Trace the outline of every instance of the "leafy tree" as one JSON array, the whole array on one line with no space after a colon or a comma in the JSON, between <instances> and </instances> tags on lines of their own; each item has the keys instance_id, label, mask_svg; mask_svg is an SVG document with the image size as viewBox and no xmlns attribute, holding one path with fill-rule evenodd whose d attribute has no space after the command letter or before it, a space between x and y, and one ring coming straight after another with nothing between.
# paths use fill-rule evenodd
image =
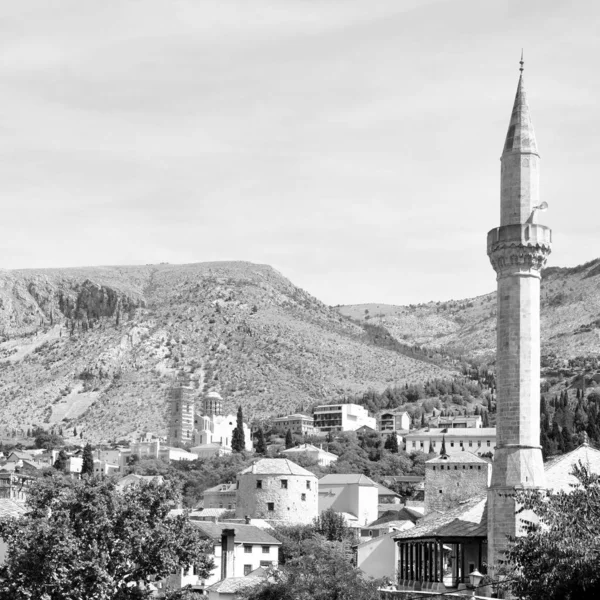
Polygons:
<instances>
[{"instance_id":1,"label":"leafy tree","mask_svg":"<svg viewBox=\"0 0 600 600\"><path fill-rule=\"evenodd\" d=\"M337 542L329 542L318 539L307 539L299 543L299 552L291 558L264 583L246 593L246 600L379 600L378 581L366 581L361 572L348 561L345 552L345 545Z\"/></svg>"},{"instance_id":2,"label":"leafy tree","mask_svg":"<svg viewBox=\"0 0 600 600\"><path fill-rule=\"evenodd\" d=\"M64 444L64 441L61 435L52 434L47 432L40 432L35 438L34 444L37 448L42 449L51 450Z\"/></svg>"},{"instance_id":3,"label":"leafy tree","mask_svg":"<svg viewBox=\"0 0 600 600\"><path fill-rule=\"evenodd\" d=\"M240 404L237 413L237 421L236 426L233 431L232 438L232 450L235 452L242 452L245 448L245 441L243 425L243 419L242 408Z\"/></svg>"},{"instance_id":4,"label":"leafy tree","mask_svg":"<svg viewBox=\"0 0 600 600\"><path fill-rule=\"evenodd\" d=\"M255 450L257 454L266 455L267 448L263 430L260 426L257 433L257 440Z\"/></svg>"},{"instance_id":5,"label":"leafy tree","mask_svg":"<svg viewBox=\"0 0 600 600\"><path fill-rule=\"evenodd\" d=\"M74 426L73 431L73 435L75 438L78 434L77 435L77 430L76 426Z\"/></svg>"},{"instance_id":6,"label":"leafy tree","mask_svg":"<svg viewBox=\"0 0 600 600\"><path fill-rule=\"evenodd\" d=\"M294 443L292 434L290 429L288 429L286 433L285 441L285 445L286 449L290 449L290 448L294 447Z\"/></svg>"},{"instance_id":7,"label":"leafy tree","mask_svg":"<svg viewBox=\"0 0 600 600\"><path fill-rule=\"evenodd\" d=\"M94 467L92 449L91 445L88 443L84 448L83 454L82 471L82 475L93 475L94 471Z\"/></svg>"},{"instance_id":8,"label":"leafy tree","mask_svg":"<svg viewBox=\"0 0 600 600\"><path fill-rule=\"evenodd\" d=\"M68 456L65 450L61 449L53 465L54 469L65 472L67 466Z\"/></svg>"},{"instance_id":9,"label":"leafy tree","mask_svg":"<svg viewBox=\"0 0 600 600\"><path fill-rule=\"evenodd\" d=\"M0 568L0 600L79 600L86 598L97 600L122 600L148 598L148 593L139 586L155 579L161 579L184 568L195 566L201 577L206 577L214 566L207 556L207 544L185 516L167 517L178 496L173 485L152 483L129 487L119 492L111 480L101 481L94 478L70 480L54 476L39 479L31 488L28 499L29 511L18 520L7 519L0 522L0 535L8 547L6 561Z\"/></svg>"},{"instance_id":10,"label":"leafy tree","mask_svg":"<svg viewBox=\"0 0 600 600\"><path fill-rule=\"evenodd\" d=\"M333 508L329 508L314 519L314 525L315 531L324 537L327 541L336 541L340 542L349 537L350 531L346 524L345 518L339 513L333 510Z\"/></svg>"},{"instance_id":11,"label":"leafy tree","mask_svg":"<svg viewBox=\"0 0 600 600\"><path fill-rule=\"evenodd\" d=\"M579 483L572 491L547 494L540 492L521 493L517 498L525 510L532 510L537 516L537 521L526 521L526 536L515 538L507 553L507 569L513 592L523 600L575 600L600 597L599 545L600 533L600 475L592 474L581 462L573 469Z\"/></svg>"}]
</instances>

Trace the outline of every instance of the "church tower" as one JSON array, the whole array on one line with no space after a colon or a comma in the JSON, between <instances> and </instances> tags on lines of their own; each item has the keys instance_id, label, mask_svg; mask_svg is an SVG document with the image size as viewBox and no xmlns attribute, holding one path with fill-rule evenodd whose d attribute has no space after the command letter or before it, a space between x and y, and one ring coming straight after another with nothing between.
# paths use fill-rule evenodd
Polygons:
<instances>
[{"instance_id":1,"label":"church tower","mask_svg":"<svg viewBox=\"0 0 600 600\"><path fill-rule=\"evenodd\" d=\"M497 274L497 439L491 484L488 490L488 563L493 572L507 545L507 536L519 534L519 516L515 514L514 488L545 488L545 478L540 442L540 291L541 271L551 250L551 229L536 223L536 212L547 205L540 205L539 190L539 170L540 160L526 96L521 58L521 73L501 160L501 198L500 227L491 230L487 237L487 253Z\"/></svg>"}]
</instances>

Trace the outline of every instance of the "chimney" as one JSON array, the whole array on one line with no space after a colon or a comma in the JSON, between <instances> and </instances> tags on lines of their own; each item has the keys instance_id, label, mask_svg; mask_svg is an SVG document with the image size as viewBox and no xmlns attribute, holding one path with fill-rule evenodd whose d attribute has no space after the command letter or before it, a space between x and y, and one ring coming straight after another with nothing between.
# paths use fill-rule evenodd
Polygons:
<instances>
[{"instance_id":1,"label":"chimney","mask_svg":"<svg viewBox=\"0 0 600 600\"><path fill-rule=\"evenodd\" d=\"M234 553L235 529L222 529L221 546L221 579L223 580L229 577L233 576L234 558Z\"/></svg>"}]
</instances>

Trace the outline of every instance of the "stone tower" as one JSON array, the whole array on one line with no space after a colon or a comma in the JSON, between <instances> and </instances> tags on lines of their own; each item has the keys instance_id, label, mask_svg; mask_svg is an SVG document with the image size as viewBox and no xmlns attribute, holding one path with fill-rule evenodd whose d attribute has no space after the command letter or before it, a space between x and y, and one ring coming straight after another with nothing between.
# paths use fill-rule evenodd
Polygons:
<instances>
[{"instance_id":1,"label":"stone tower","mask_svg":"<svg viewBox=\"0 0 600 600\"><path fill-rule=\"evenodd\" d=\"M540 291L541 270L551 250L551 229L535 223L536 212L540 208L539 189L539 155L526 97L521 59L521 73L501 160L501 204L500 227L491 230L487 237L487 253L497 274L497 440L491 484L488 490L488 563L493 571L507 544L507 536L519 534L519 516L515 514L514 488L544 488L545 480L540 438Z\"/></svg>"},{"instance_id":2,"label":"stone tower","mask_svg":"<svg viewBox=\"0 0 600 600\"><path fill-rule=\"evenodd\" d=\"M181 447L184 445L193 443L193 438L195 407L194 388L184 385L182 383L170 389L169 394L169 408L170 418L167 445Z\"/></svg>"}]
</instances>

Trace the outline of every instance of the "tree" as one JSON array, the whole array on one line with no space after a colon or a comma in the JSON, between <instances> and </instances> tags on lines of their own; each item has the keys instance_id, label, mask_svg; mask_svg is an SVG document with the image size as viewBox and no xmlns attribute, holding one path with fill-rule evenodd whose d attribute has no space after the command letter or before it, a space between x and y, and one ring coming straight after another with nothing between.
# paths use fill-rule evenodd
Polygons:
<instances>
[{"instance_id":1,"label":"tree","mask_svg":"<svg viewBox=\"0 0 600 600\"><path fill-rule=\"evenodd\" d=\"M327 541L336 541L340 542L347 538L350 534L350 531L346 524L345 519L343 515L335 511L330 507L324 511L314 519L314 523L315 531L324 537Z\"/></svg>"},{"instance_id":2,"label":"tree","mask_svg":"<svg viewBox=\"0 0 600 600\"><path fill-rule=\"evenodd\" d=\"M61 471L65 471L67 467L68 456L65 450L61 449L53 465L54 469Z\"/></svg>"},{"instance_id":3,"label":"tree","mask_svg":"<svg viewBox=\"0 0 600 600\"><path fill-rule=\"evenodd\" d=\"M0 600L28 600L35 598L46 600L79 600L83 597L98 600L122 600L147 598L148 594L141 585L194 566L201 577L207 577L214 565L207 555L208 545L185 516L167 516L180 497L170 483L145 483L117 491L114 482L89 478L74 480L57 477L46 477L38 480L30 489L28 499L29 511L17 520L0 520L0 535L8 547L6 561L0 568Z\"/></svg>"},{"instance_id":4,"label":"tree","mask_svg":"<svg viewBox=\"0 0 600 600\"><path fill-rule=\"evenodd\" d=\"M292 434L290 429L288 428L285 439L285 445L286 449L290 449L290 448L294 447L294 443Z\"/></svg>"},{"instance_id":5,"label":"tree","mask_svg":"<svg viewBox=\"0 0 600 600\"><path fill-rule=\"evenodd\" d=\"M236 426L233 431L232 438L232 450L235 452L242 452L245 448L245 439L243 425L243 419L242 408L240 404L237 413L237 421Z\"/></svg>"},{"instance_id":6,"label":"tree","mask_svg":"<svg viewBox=\"0 0 600 600\"><path fill-rule=\"evenodd\" d=\"M267 448L263 430L260 426L257 433L257 440L255 449L257 454L266 455Z\"/></svg>"},{"instance_id":7,"label":"tree","mask_svg":"<svg viewBox=\"0 0 600 600\"><path fill-rule=\"evenodd\" d=\"M378 581L366 581L361 572L348 561L345 552L345 545L337 542L325 542L319 539L308 539L299 543L299 551L295 556L286 561L282 568L275 571L267 581L246 593L246 600L379 600Z\"/></svg>"},{"instance_id":8,"label":"tree","mask_svg":"<svg viewBox=\"0 0 600 600\"><path fill-rule=\"evenodd\" d=\"M447 455L445 441L445 436L443 436L441 448L440 452L440 456L445 456Z\"/></svg>"},{"instance_id":9,"label":"tree","mask_svg":"<svg viewBox=\"0 0 600 600\"><path fill-rule=\"evenodd\" d=\"M64 445L64 439L59 435L54 434L42 431L42 432L37 434L34 442L36 447L40 449L52 450L56 447Z\"/></svg>"},{"instance_id":10,"label":"tree","mask_svg":"<svg viewBox=\"0 0 600 600\"><path fill-rule=\"evenodd\" d=\"M573 469L579 483L572 491L547 494L540 492L521 493L517 498L525 510L532 510L538 519L526 521L526 536L515 538L508 552L506 570L513 592L520 598L527 600L571 600L600 597L600 573L598 556L600 533L600 475L591 474L581 462Z\"/></svg>"},{"instance_id":11,"label":"tree","mask_svg":"<svg viewBox=\"0 0 600 600\"><path fill-rule=\"evenodd\" d=\"M82 475L93 475L94 471L94 464L93 460L92 447L88 442L84 448L83 454L82 471L81 470Z\"/></svg>"},{"instance_id":12,"label":"tree","mask_svg":"<svg viewBox=\"0 0 600 600\"><path fill-rule=\"evenodd\" d=\"M78 435L77 432L76 426L74 426L73 431L73 436L76 437Z\"/></svg>"}]
</instances>

